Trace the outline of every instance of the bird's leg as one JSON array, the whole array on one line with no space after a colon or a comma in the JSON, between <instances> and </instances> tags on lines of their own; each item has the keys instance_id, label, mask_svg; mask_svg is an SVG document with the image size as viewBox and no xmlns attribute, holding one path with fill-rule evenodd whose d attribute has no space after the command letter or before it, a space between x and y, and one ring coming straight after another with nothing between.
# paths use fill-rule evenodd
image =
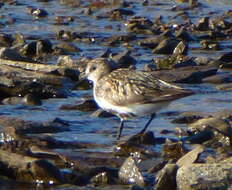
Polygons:
<instances>
[{"instance_id":1,"label":"bird's leg","mask_svg":"<svg viewBox=\"0 0 232 190\"><path fill-rule=\"evenodd\" d=\"M148 121L144 127L139 133L139 134L143 134L146 130L152 121L155 117L155 115L157 114L153 113Z\"/></svg>"},{"instance_id":2,"label":"bird's leg","mask_svg":"<svg viewBox=\"0 0 232 190\"><path fill-rule=\"evenodd\" d=\"M124 125L124 120L122 119L120 119L120 123L117 137L117 140L120 140L121 135Z\"/></svg>"}]
</instances>

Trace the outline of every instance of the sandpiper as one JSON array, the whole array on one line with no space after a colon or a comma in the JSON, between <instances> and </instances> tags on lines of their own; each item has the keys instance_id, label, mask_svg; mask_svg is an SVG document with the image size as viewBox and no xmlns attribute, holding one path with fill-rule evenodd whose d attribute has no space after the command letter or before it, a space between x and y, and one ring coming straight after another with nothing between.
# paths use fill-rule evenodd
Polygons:
<instances>
[{"instance_id":1,"label":"sandpiper","mask_svg":"<svg viewBox=\"0 0 232 190\"><path fill-rule=\"evenodd\" d=\"M168 83L153 76L150 72L138 71L124 68L113 70L112 61L106 58L96 58L88 63L84 74L88 79L93 82L93 92L94 98L98 105L103 109L114 114L119 117L121 121L119 127L117 138L119 140L124 126L124 121L132 118L141 116L150 115L150 118L140 133L144 133L149 125L155 117L155 113L162 108L166 106L172 101L192 94L192 92L175 85Z\"/></svg>"}]
</instances>

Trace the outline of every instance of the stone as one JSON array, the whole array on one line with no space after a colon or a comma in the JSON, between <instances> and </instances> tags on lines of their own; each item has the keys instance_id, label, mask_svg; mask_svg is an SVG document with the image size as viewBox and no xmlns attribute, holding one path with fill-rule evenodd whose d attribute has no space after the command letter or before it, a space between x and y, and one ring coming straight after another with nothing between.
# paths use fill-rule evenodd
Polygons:
<instances>
[{"instance_id":1,"label":"stone","mask_svg":"<svg viewBox=\"0 0 232 190\"><path fill-rule=\"evenodd\" d=\"M230 163L222 163L204 164L200 164L196 163L198 164L193 164L184 166L178 169L176 178L177 186L177 190L200 190L205 189L216 190L220 189L221 190L226 190L231 186L232 176L232 164Z\"/></svg>"},{"instance_id":2,"label":"stone","mask_svg":"<svg viewBox=\"0 0 232 190\"><path fill-rule=\"evenodd\" d=\"M176 175L178 167L176 164L166 164L164 168L157 174L156 179L156 184L155 186L156 190L175 190L176 188Z\"/></svg>"},{"instance_id":3,"label":"stone","mask_svg":"<svg viewBox=\"0 0 232 190\"><path fill-rule=\"evenodd\" d=\"M204 147L201 145L197 145L194 149L187 153L179 159L176 163L179 167L187 166L195 162L198 158L200 154L204 151Z\"/></svg>"}]
</instances>

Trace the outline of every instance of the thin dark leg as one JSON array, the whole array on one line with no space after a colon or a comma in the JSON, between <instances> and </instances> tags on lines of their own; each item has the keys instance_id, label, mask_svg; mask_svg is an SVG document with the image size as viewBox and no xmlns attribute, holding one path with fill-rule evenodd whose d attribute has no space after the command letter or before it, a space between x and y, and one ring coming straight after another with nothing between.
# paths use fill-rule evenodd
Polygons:
<instances>
[{"instance_id":1,"label":"thin dark leg","mask_svg":"<svg viewBox=\"0 0 232 190\"><path fill-rule=\"evenodd\" d=\"M118 140L120 140L121 135L124 125L124 120L122 118L121 120L118 132L117 139Z\"/></svg>"},{"instance_id":2,"label":"thin dark leg","mask_svg":"<svg viewBox=\"0 0 232 190\"><path fill-rule=\"evenodd\" d=\"M155 113L153 114L152 114L150 118L144 127L139 133L139 134L143 134L146 130L152 121L155 117Z\"/></svg>"}]
</instances>

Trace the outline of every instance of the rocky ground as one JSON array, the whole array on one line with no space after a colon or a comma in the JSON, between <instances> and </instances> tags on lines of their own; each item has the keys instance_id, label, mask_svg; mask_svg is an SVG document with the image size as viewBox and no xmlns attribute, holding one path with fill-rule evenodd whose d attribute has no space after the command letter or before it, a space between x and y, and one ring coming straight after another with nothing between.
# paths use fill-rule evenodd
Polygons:
<instances>
[{"instance_id":1,"label":"rocky ground","mask_svg":"<svg viewBox=\"0 0 232 190\"><path fill-rule=\"evenodd\" d=\"M0 97L1 103L0 119L1 133L0 156L0 184L7 189L45 189L64 190L81 189L85 190L112 189L125 189L140 190L144 189L169 190L224 190L231 189L232 169L232 131L231 127L232 119L231 93L232 85L232 10L226 8L232 5L229 0L225 2L193 0L159 1L160 0L126 1L106 0L102 1L50 0L35 0L31 2L16 0L0 0ZM58 112L72 113L73 110L84 117L79 122L87 128L89 123L84 119L92 117L101 120L108 118L116 119L114 116L99 109L91 95L92 86L86 80L78 80L88 62L97 57L105 57L114 60L115 69L126 67L148 71L158 78L193 89L196 95L207 97L210 93L218 94L219 98L207 99L210 104L228 104L224 109L209 109L177 111L163 113L176 128L165 127L156 135L152 130L142 135L127 135L120 141L115 140L116 128L109 132L110 143L104 143L104 137L93 142L89 139L82 141L77 139L63 140L55 135L69 134L70 138L77 133L73 128L73 121L54 116L52 120L45 121L41 118L34 119L17 114L17 110L28 112L32 115L38 111L43 112L45 103L52 107L56 103L74 96L79 100L74 103L66 103L59 105ZM228 99L222 99L219 95L228 95ZM99 130L95 129L90 133L97 135ZM112 124L95 123L104 127ZM224 8L217 10L221 2ZM196 103L189 101L193 108ZM207 91L209 85L213 90Z\"/></svg>"}]
</instances>

